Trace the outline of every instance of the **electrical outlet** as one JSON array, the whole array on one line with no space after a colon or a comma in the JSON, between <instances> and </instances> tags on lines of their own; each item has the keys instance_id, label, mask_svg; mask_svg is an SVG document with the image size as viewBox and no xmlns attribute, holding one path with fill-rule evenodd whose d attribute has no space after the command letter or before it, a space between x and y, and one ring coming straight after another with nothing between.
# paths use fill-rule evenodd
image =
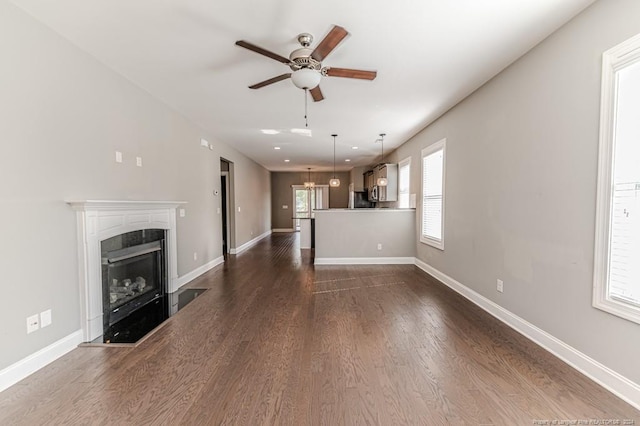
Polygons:
<instances>
[{"instance_id":1,"label":"electrical outlet","mask_svg":"<svg viewBox=\"0 0 640 426\"><path fill-rule=\"evenodd\" d=\"M496 287L498 292L502 293L503 291L504 284L502 280L501 279L497 279L497 287Z\"/></svg>"},{"instance_id":2,"label":"electrical outlet","mask_svg":"<svg viewBox=\"0 0 640 426\"><path fill-rule=\"evenodd\" d=\"M194 252L193 255L194 262L195 261L197 260L197 252Z\"/></svg>"},{"instance_id":3,"label":"electrical outlet","mask_svg":"<svg viewBox=\"0 0 640 426\"><path fill-rule=\"evenodd\" d=\"M221 213L221 209L219 206L217 209L217 214L220 214Z\"/></svg>"},{"instance_id":4,"label":"electrical outlet","mask_svg":"<svg viewBox=\"0 0 640 426\"><path fill-rule=\"evenodd\" d=\"M179 216L181 217L185 217L186 214L185 209L179 209Z\"/></svg>"},{"instance_id":5,"label":"electrical outlet","mask_svg":"<svg viewBox=\"0 0 640 426\"><path fill-rule=\"evenodd\" d=\"M41 328L47 327L47 326L51 325L52 321L52 315L51 308L47 310L40 313L40 322Z\"/></svg>"},{"instance_id":6,"label":"electrical outlet","mask_svg":"<svg viewBox=\"0 0 640 426\"><path fill-rule=\"evenodd\" d=\"M379 243L377 245L377 250L380 251L382 250L382 245L383 244Z\"/></svg>"},{"instance_id":7,"label":"electrical outlet","mask_svg":"<svg viewBox=\"0 0 640 426\"><path fill-rule=\"evenodd\" d=\"M38 330L40 326L39 318L39 314L36 314L31 316L26 319L27 323L27 332L28 334Z\"/></svg>"},{"instance_id":8,"label":"electrical outlet","mask_svg":"<svg viewBox=\"0 0 640 426\"><path fill-rule=\"evenodd\" d=\"M115 151L115 161L118 163L122 163L123 161L123 159L122 152L118 151Z\"/></svg>"},{"instance_id":9,"label":"electrical outlet","mask_svg":"<svg viewBox=\"0 0 640 426\"><path fill-rule=\"evenodd\" d=\"M136 163L137 167L142 167L142 157L138 157L140 156L136 157Z\"/></svg>"}]
</instances>

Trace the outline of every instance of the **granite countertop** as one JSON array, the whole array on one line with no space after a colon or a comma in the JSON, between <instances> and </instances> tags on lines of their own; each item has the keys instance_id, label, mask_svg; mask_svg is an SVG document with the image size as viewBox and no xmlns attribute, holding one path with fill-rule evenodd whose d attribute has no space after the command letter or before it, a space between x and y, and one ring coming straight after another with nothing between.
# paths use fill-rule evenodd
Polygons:
<instances>
[{"instance_id":1,"label":"granite countertop","mask_svg":"<svg viewBox=\"0 0 640 426\"><path fill-rule=\"evenodd\" d=\"M335 212L415 212L416 208L356 208L352 209L346 208L333 208L335 209L315 210L314 209L314 213Z\"/></svg>"}]
</instances>

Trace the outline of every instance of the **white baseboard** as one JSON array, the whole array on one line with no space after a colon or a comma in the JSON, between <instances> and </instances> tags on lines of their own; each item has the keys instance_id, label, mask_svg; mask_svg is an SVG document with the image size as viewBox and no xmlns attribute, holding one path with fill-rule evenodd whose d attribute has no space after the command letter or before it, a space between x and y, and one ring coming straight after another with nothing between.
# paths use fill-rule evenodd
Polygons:
<instances>
[{"instance_id":1,"label":"white baseboard","mask_svg":"<svg viewBox=\"0 0 640 426\"><path fill-rule=\"evenodd\" d=\"M292 228L274 228L273 230L272 228L272 233L285 233L294 232L294 229Z\"/></svg>"},{"instance_id":2,"label":"white baseboard","mask_svg":"<svg viewBox=\"0 0 640 426\"><path fill-rule=\"evenodd\" d=\"M82 329L71 334L34 353L7 367L0 371L0 392L13 385L74 349L82 342Z\"/></svg>"},{"instance_id":3,"label":"white baseboard","mask_svg":"<svg viewBox=\"0 0 640 426\"><path fill-rule=\"evenodd\" d=\"M379 264L415 264L415 257L354 257L352 258L315 258L314 264L319 265L356 265Z\"/></svg>"},{"instance_id":4,"label":"white baseboard","mask_svg":"<svg viewBox=\"0 0 640 426\"><path fill-rule=\"evenodd\" d=\"M170 292L172 293L176 291L184 285L217 266L224 263L224 258L225 257L221 256L199 267L184 275L179 277L173 281Z\"/></svg>"},{"instance_id":5,"label":"white baseboard","mask_svg":"<svg viewBox=\"0 0 640 426\"><path fill-rule=\"evenodd\" d=\"M83 342L82 330L79 330L36 352L0 371L0 392L11 386L64 355L76 347ZM224 262L224 257L219 257L180 277L173 281L171 292L177 291L182 286L210 270L216 266Z\"/></svg>"},{"instance_id":6,"label":"white baseboard","mask_svg":"<svg viewBox=\"0 0 640 426\"><path fill-rule=\"evenodd\" d=\"M490 314L556 356L575 369L610 391L636 408L640 410L640 385L630 380L537 327L443 273L424 262L416 258L415 265L428 274L434 277Z\"/></svg>"},{"instance_id":7,"label":"white baseboard","mask_svg":"<svg viewBox=\"0 0 640 426\"><path fill-rule=\"evenodd\" d=\"M266 232L245 243L240 246L236 248L231 248L230 250L230 254L239 254L248 249L263 239L270 235L271 235L272 231L270 230Z\"/></svg>"}]
</instances>

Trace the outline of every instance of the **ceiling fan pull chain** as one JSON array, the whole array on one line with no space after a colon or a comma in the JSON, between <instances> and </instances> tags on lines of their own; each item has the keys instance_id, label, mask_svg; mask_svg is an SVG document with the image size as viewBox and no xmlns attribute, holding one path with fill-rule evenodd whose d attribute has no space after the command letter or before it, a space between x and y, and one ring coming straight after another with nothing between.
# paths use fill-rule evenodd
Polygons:
<instances>
[{"instance_id":1,"label":"ceiling fan pull chain","mask_svg":"<svg viewBox=\"0 0 640 426\"><path fill-rule=\"evenodd\" d=\"M305 88L304 90L305 104L305 117L304 115L305 121L305 127L308 128L307 111L308 99L308 92L307 94L308 89Z\"/></svg>"}]
</instances>

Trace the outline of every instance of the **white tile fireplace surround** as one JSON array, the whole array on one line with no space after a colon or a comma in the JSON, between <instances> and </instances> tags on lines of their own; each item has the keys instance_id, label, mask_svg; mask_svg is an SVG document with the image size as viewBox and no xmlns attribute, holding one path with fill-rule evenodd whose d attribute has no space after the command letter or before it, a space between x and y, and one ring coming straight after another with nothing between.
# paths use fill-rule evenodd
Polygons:
<instances>
[{"instance_id":1,"label":"white tile fireplace surround","mask_svg":"<svg viewBox=\"0 0 640 426\"><path fill-rule=\"evenodd\" d=\"M101 273L101 242L114 236L133 231L148 229L165 229L166 233L168 292L173 292L177 290L177 256L176 233L176 208L187 202L175 201L121 201L99 200L66 201L77 213L78 245L81 312L81 324L84 342L93 341L103 334L102 280Z\"/></svg>"}]
</instances>

